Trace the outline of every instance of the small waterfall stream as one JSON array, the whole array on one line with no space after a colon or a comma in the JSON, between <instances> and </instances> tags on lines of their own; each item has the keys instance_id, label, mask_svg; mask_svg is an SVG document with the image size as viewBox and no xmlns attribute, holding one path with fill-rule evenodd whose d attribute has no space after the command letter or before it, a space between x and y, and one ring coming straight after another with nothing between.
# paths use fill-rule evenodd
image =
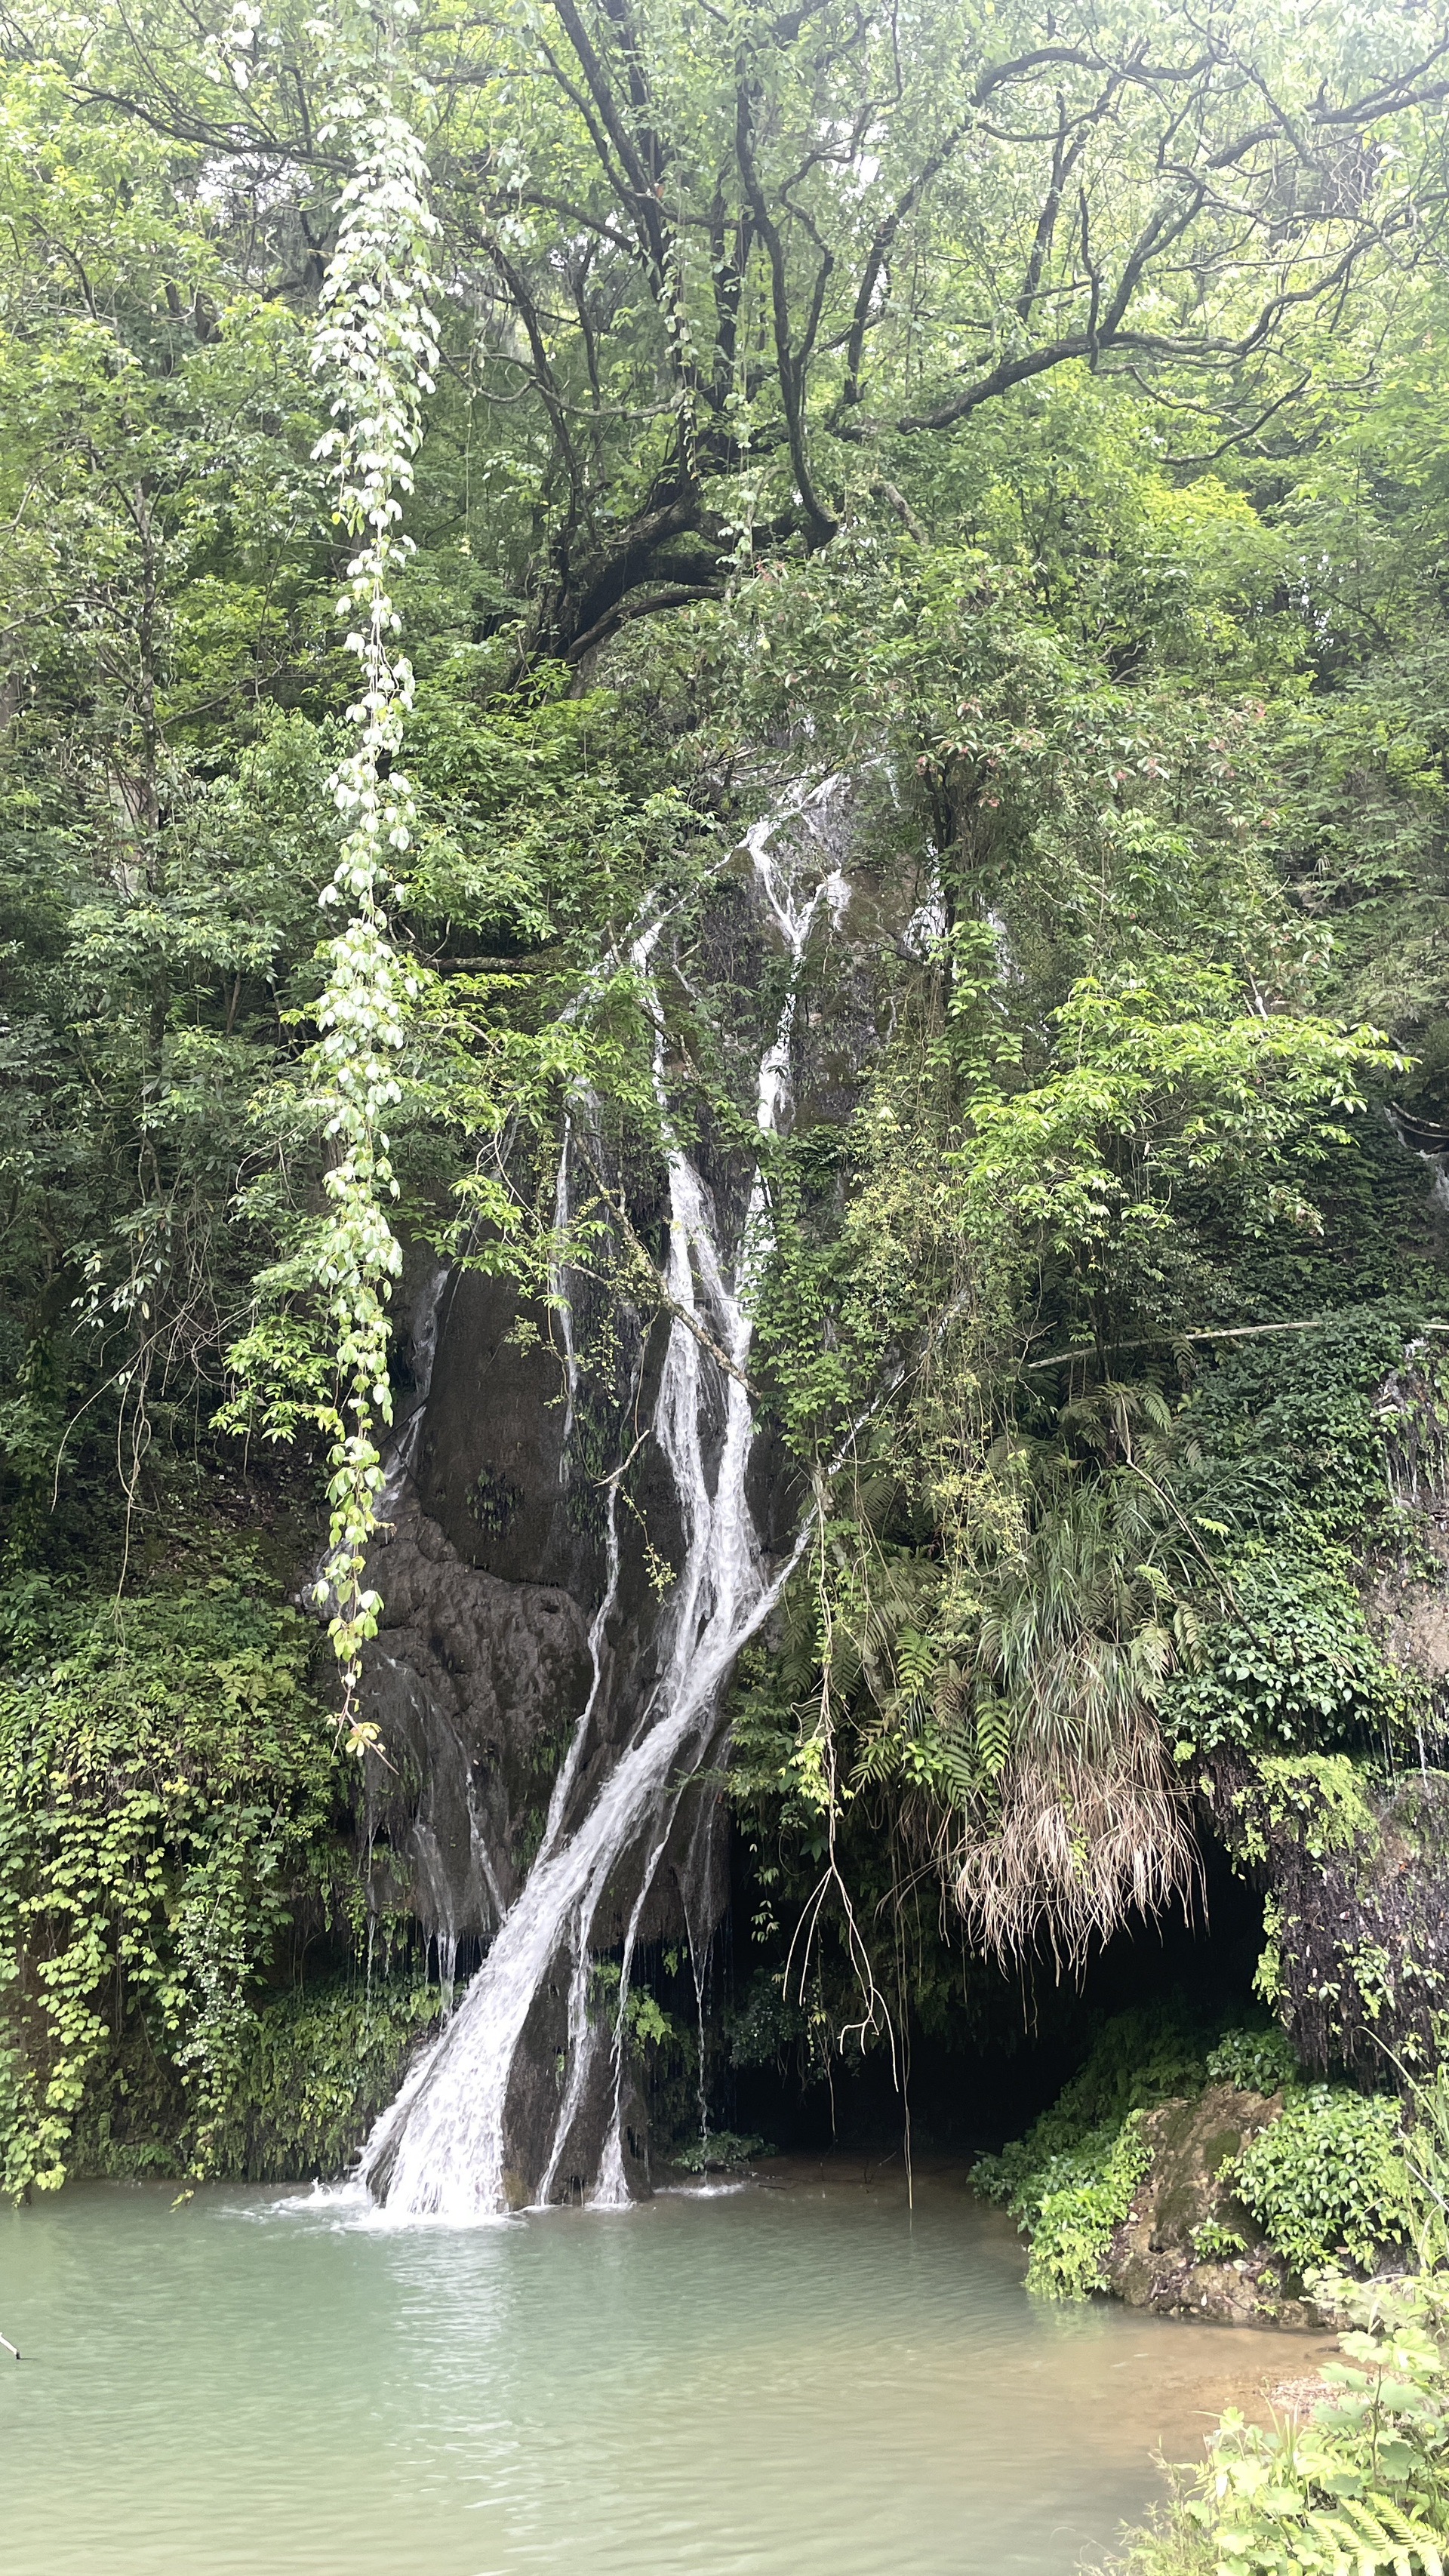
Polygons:
<instances>
[{"instance_id":1,"label":"small waterfall stream","mask_svg":"<svg viewBox=\"0 0 1449 2576\"><path fill-rule=\"evenodd\" d=\"M572 1826L567 1821L605 1683L608 1627L619 1578L618 1481L607 1484L606 1581L588 1633L593 1682L554 1782L539 1852L464 1998L366 2141L359 2174L392 2216L469 2223L509 2207L507 2114L510 2083L536 2000L548 1982L567 1977L568 2066L537 2198L554 2197L573 2129L605 2048L613 2049L611 2104L593 2199L606 2206L629 2198L624 2149L625 2015L638 1928L688 1777L706 1762L717 1739L723 1694L738 1653L767 1616L798 1553L772 1565L765 1559L746 1493L756 1425L748 1384L753 1296L772 1245L764 1158L756 1162L736 1240L726 1243L706 1181L674 1130L666 1087L664 1015L655 978L661 920L639 933L631 951L656 1027L653 1075L666 1163L669 1232L660 1290L671 1321L650 1425L678 1507L683 1557L659 1622L657 1675L629 1735ZM791 1043L801 968L816 923L842 921L850 889L830 855L829 816L840 781L828 780L753 828L746 841L757 903L785 954L785 999L759 1058L754 1116L761 1137L782 1131L791 1109ZM612 2039L591 1996L594 1933L606 1894L626 1855L643 1851L642 1877L628 1918ZM578 1373L566 1299L562 1301L569 1427L574 1418ZM567 1223L572 1121L565 1122L555 1213Z\"/></svg>"}]
</instances>

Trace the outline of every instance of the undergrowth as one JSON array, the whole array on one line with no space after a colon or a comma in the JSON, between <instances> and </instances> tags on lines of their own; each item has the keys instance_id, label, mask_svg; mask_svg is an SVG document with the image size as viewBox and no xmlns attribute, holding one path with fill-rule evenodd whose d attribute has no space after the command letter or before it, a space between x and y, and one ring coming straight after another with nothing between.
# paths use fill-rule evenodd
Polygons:
<instances>
[{"instance_id":1,"label":"undergrowth","mask_svg":"<svg viewBox=\"0 0 1449 2576\"><path fill-rule=\"evenodd\" d=\"M1200 2469L1178 2472L1171 2501L1116 2561L1116 2576L1321 2576L1440 2576L1449 2547L1449 2395L1445 2383L1446 2287L1436 2277L1357 2284L1339 2273L1316 2281L1319 2296L1350 2321L1339 2343L1344 2358L1323 2368L1324 2396L1305 2422L1275 2416L1266 2428L1246 2421L1236 2408L1224 2413Z\"/></svg>"},{"instance_id":2,"label":"undergrowth","mask_svg":"<svg viewBox=\"0 0 1449 2576\"><path fill-rule=\"evenodd\" d=\"M230 1572L190 1570L123 1604L33 1588L0 1674L0 2168L8 2191L57 2187L71 2170L248 2171L257 2154L278 2162L283 2094L290 2083L298 2125L291 2153L337 2161L341 2094L366 2094L374 2058L399 2056L384 2040L385 2011L366 2039L323 2036L325 2008L268 2003L298 1944L336 1927L349 1948L357 1883L343 1838L345 1784L331 1729L309 1686L316 1635L232 1547ZM302 2051L284 2083L279 2050L286 2031Z\"/></svg>"},{"instance_id":3,"label":"undergrowth","mask_svg":"<svg viewBox=\"0 0 1449 2576\"><path fill-rule=\"evenodd\" d=\"M230 2179L281 2180L336 2176L347 2165L361 2137L394 2096L412 2048L439 2015L440 1989L410 1980L348 1977L295 1988L255 2015L241 2054L237 2083L214 2144L214 2171Z\"/></svg>"},{"instance_id":4,"label":"undergrowth","mask_svg":"<svg viewBox=\"0 0 1449 2576\"><path fill-rule=\"evenodd\" d=\"M1208 2056L1201 2030L1190 2014L1142 2008L1115 2016L1104 2025L1081 2070L1023 2138L978 2161L972 2173L977 2193L1006 2207L1030 2242L1027 2288L1050 2297L1079 2298L1105 2286L1104 2265L1113 2230L1126 2216L1150 2158L1140 2133L1142 2112L1160 2102L1203 2088Z\"/></svg>"},{"instance_id":5,"label":"undergrowth","mask_svg":"<svg viewBox=\"0 0 1449 2576\"><path fill-rule=\"evenodd\" d=\"M1268 2244L1299 2279L1335 2261L1371 2273L1387 2248L1403 2246L1410 2223L1410 2173L1403 2154L1401 2103L1343 2085L1305 2084L1281 2031L1236 2027L1209 2045L1184 2013L1139 2011L1119 2015L1105 2025L1082 2069L1025 2136L977 2164L972 2178L979 2194L1006 2207L1030 2242L1027 2288L1047 2296L1077 2298L1107 2286L1105 2267L1114 2230L1127 2216L1152 2159L1142 2119L1155 2105L1225 2083L1257 2094L1285 2094L1281 2114L1248 2142L1223 2175L1262 2230ZM1203 2239L1197 2249L1204 2260L1231 2250Z\"/></svg>"},{"instance_id":6,"label":"undergrowth","mask_svg":"<svg viewBox=\"0 0 1449 2576\"><path fill-rule=\"evenodd\" d=\"M1345 2258L1365 2274L1377 2268L1386 2248L1403 2246L1410 2223L1409 2176L1401 2148L1402 2107L1395 2097L1359 2094L1346 2086L1314 2085L1290 2090L1280 2116L1250 2140L1232 2166L1233 2189L1295 2274L1305 2277L1333 2257Z\"/></svg>"}]
</instances>

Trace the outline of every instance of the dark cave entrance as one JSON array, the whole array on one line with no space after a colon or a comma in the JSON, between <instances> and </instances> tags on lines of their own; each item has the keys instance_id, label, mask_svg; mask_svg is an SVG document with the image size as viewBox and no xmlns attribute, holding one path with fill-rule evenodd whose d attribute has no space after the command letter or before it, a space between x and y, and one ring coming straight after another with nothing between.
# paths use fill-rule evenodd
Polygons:
<instances>
[{"instance_id":1,"label":"dark cave entrance","mask_svg":"<svg viewBox=\"0 0 1449 2576\"><path fill-rule=\"evenodd\" d=\"M906 2079L914 2151L963 2156L997 2148L1027 2128L1083 2064L1105 2022L1133 2010L1199 2032L1205 2049L1226 2028L1267 2018L1252 1981L1264 1941L1262 1896L1234 1873L1220 1845L1204 1840L1204 1892L1190 1919L1180 1911L1125 1929L1088 1960L1080 1977L1056 1975L1047 1956L1029 1979L1012 1979L978 1964L961 1978L957 2008L925 2028L913 2013L907 2033ZM761 2136L784 2153L891 2152L902 2144L905 2104L883 2044L835 2064L829 2081L805 2067L800 2050L781 2049L773 2060L742 2065L730 2043L743 2001L772 1968L738 1932L750 1919L747 1886L738 1886L730 1920L719 1934L711 2115L736 2132Z\"/></svg>"}]
</instances>

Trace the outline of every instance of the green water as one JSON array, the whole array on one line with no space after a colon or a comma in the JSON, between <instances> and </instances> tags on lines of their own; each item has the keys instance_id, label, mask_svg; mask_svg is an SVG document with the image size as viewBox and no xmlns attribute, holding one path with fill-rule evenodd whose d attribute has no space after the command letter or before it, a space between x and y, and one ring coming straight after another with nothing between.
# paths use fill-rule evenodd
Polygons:
<instances>
[{"instance_id":1,"label":"green water","mask_svg":"<svg viewBox=\"0 0 1449 2576\"><path fill-rule=\"evenodd\" d=\"M896 2181L831 2180L799 2167L775 2186L661 2199L620 2214L547 2213L465 2233L384 2233L331 2206L279 2208L276 2193L208 2190L173 2212L169 2190L84 2186L0 2219L0 2328L23 2348L19 2367L0 2352L0 2561L8 2576L506 2576L538 2570L613 2576L1065 2576L1156 2491L1151 2446L1190 2451L1221 2402L1304 2365L1301 2343L1029 2302L1015 2233L947 2175L921 2183L912 2216Z\"/></svg>"}]
</instances>

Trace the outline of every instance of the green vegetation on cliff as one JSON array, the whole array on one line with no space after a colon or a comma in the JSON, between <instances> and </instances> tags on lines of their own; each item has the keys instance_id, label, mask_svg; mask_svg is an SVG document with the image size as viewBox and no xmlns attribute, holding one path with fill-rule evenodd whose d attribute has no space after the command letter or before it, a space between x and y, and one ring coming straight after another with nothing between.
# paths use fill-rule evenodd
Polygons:
<instances>
[{"instance_id":1,"label":"green vegetation on cliff","mask_svg":"<svg viewBox=\"0 0 1449 2576\"><path fill-rule=\"evenodd\" d=\"M612 1187L658 1154L655 1043L668 1048L673 1117L721 1156L758 1151L771 1224L751 1368L808 1541L774 1628L739 1671L731 1794L751 1859L749 1983L728 2039L739 2069L790 2054L810 2082L918 2035L964 2041L1015 1980L1043 1981L1192 1898L1210 1842L1267 1898L1261 1986L1311 2072L1371 2082L1433 2060L1449 1955L1441 1731L1446 1443L1439 1170L1449 1137L1449 962L1444 951L1449 368L1436 23L1369 9L1314 26L1278 5L1228 6L1210 46L1171 14L948 1L911 29L842 0L775 17L561 5L398 17L386 40L427 161L439 343L394 591L417 681L405 748L415 814L397 936L411 990L388 1146L408 1242L519 1278L546 1334L563 1258L650 1323L662 1312L659 1214ZM0 37L0 509L8 534L0 660L0 1587L4 2026L13 2183L128 2154L229 2171L339 2157L423 2007L368 1979L358 1780L337 1758L294 1612L357 1352L338 1365L337 1103L318 1076L319 896L345 857L334 794L356 674L334 612L350 554L325 456L331 397L309 357L350 166L332 39L292 7L211 30L158 0L142 13L35 8ZM860 995L828 960L800 998L830 1070L789 1134L763 1139L718 941L650 1019L630 952L647 904L683 917L785 786L851 780L850 832L880 899L875 1053L853 1051ZM265 1517L264 1449L307 1496L286 1574L191 1563L196 1528ZM587 1093L612 1158L558 1234L556 1138ZM1052 2186L1102 2196L1063 2272L1090 2277L1088 2238L1129 2187L1124 2105L1106 2168Z\"/></svg>"},{"instance_id":2,"label":"green vegetation on cliff","mask_svg":"<svg viewBox=\"0 0 1449 2576\"><path fill-rule=\"evenodd\" d=\"M1219 2153L1214 2180L1255 2224L1298 2288L1332 2263L1351 2264L1364 2276L1404 2258L1426 2196L1414 2186L1426 2163L1405 2144L1403 2105L1390 2094L1365 2094L1346 2084L1307 2083L1281 2033L1271 2027L1230 2029L1216 2038L1197 2016L1136 2010L1107 2022L1079 2073L1024 2137L976 2164L976 2190L1006 2206L1031 2244L1027 2286L1050 2296L1075 2297L1112 2286L1111 2244L1154 2160L1145 2110L1225 2085L1269 2101L1268 2115L1243 2144ZM1248 2243L1206 2205L1191 2232L1194 2251L1208 2260L1246 2253Z\"/></svg>"},{"instance_id":3,"label":"green vegetation on cliff","mask_svg":"<svg viewBox=\"0 0 1449 2576\"><path fill-rule=\"evenodd\" d=\"M356 1952L363 1905L333 1730L309 1686L316 1636L234 1540L226 1552L187 1563L117 1605L37 1581L24 1588L0 1685L0 1785L4 1822L0 1934L6 2049L0 2081L0 2151L7 2190L54 2187L71 2171L303 2175L342 2167L368 2117L389 2097L413 2037L437 2006L426 1989L354 1973L300 1986L307 1951L346 1962Z\"/></svg>"}]
</instances>

